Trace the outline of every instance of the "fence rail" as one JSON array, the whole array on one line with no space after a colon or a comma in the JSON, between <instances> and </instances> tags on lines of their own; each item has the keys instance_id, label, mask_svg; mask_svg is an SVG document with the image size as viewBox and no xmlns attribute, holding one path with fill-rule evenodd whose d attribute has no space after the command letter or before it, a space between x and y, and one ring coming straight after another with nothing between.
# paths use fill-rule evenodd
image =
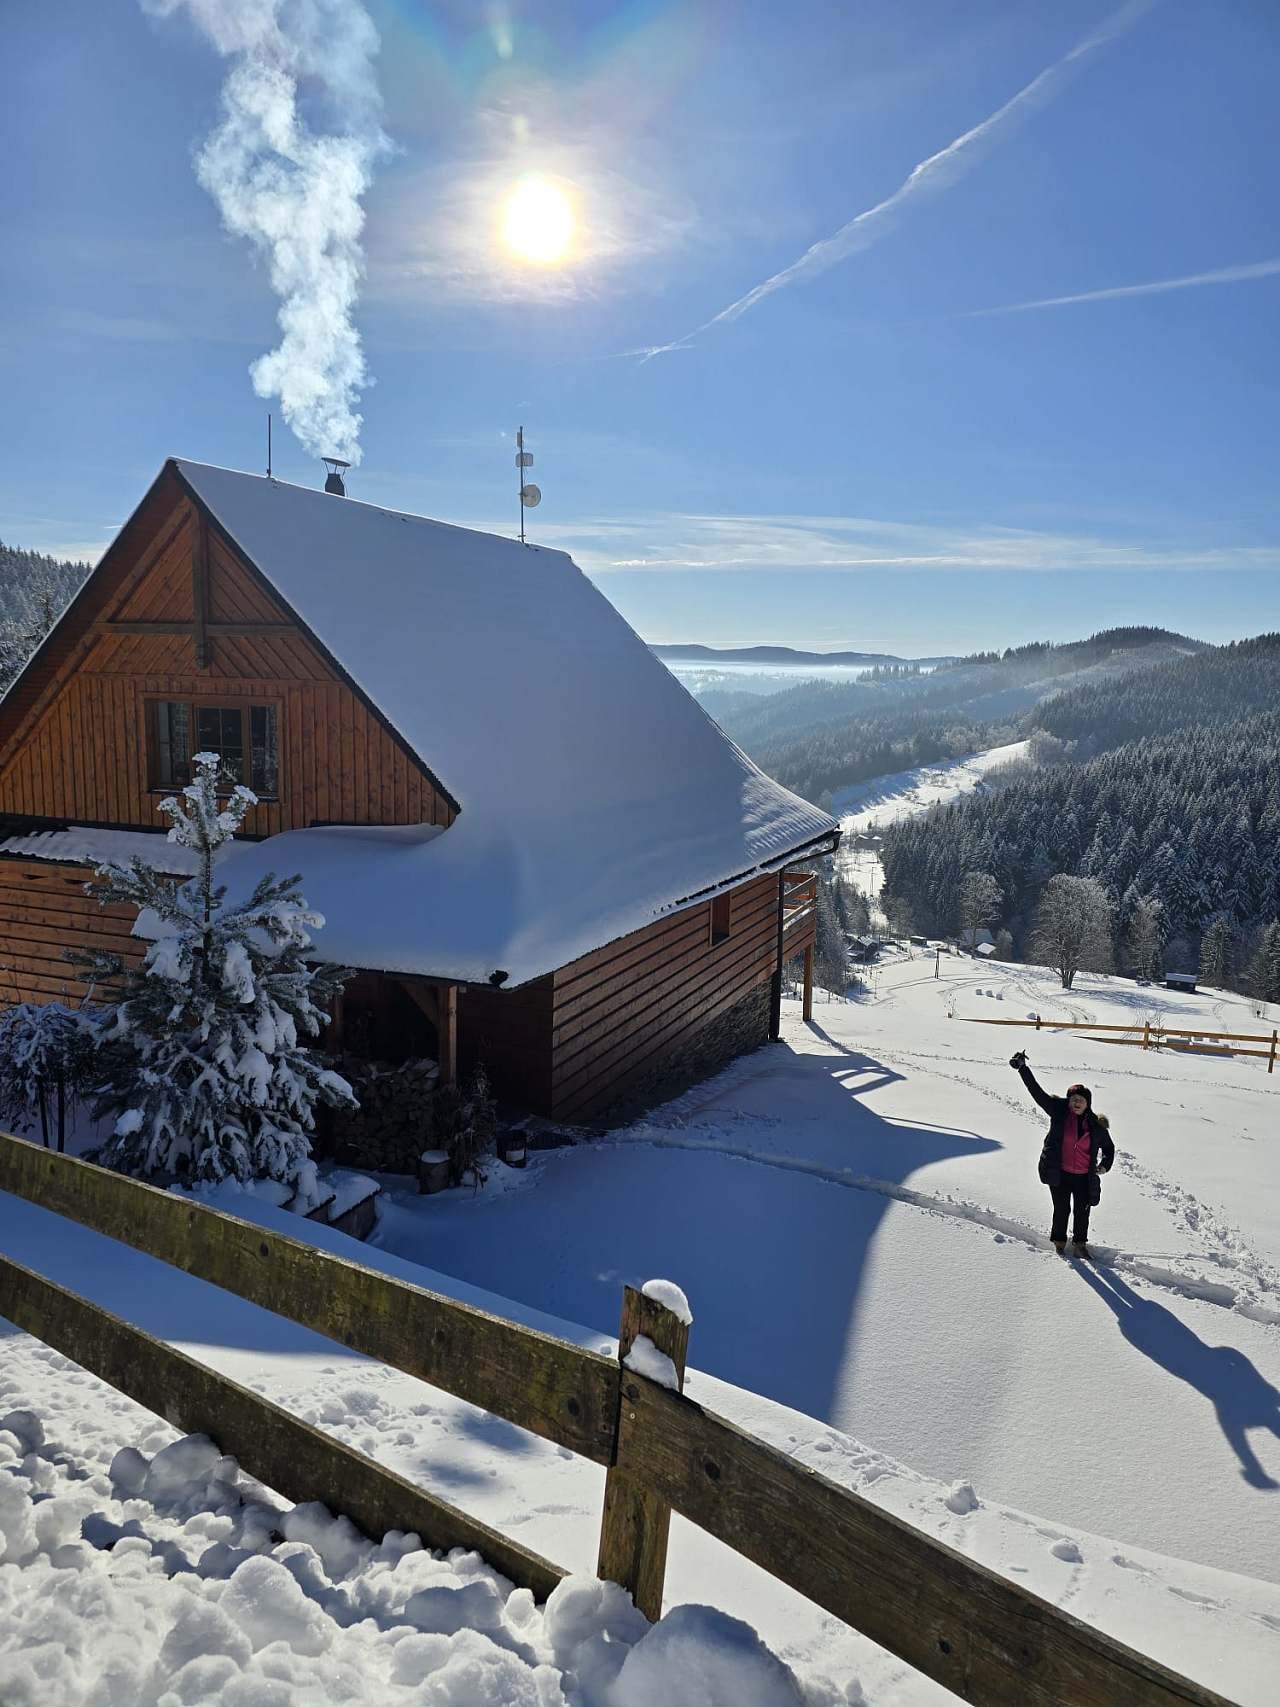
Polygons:
<instances>
[{"instance_id":1,"label":"fence rail","mask_svg":"<svg viewBox=\"0 0 1280 1707\"><path fill-rule=\"evenodd\" d=\"M206 1207L0 1133L0 1189L52 1210L472 1402L608 1467L598 1569L627 1587L648 1617L660 1615L669 1513L674 1510L960 1697L992 1707L1232 1707L1226 1699L1106 1636L692 1402L626 1369L619 1361L634 1334L645 1332L684 1371L684 1325L654 1301L626 1288L617 1362ZM378 1536L390 1528L414 1530L432 1547L474 1546L512 1580L544 1598L564 1574L561 1568L342 1444L262 1397L10 1258L0 1255L0 1313L182 1429L208 1433L254 1477L295 1501L318 1499Z\"/></svg>"},{"instance_id":2,"label":"fence rail","mask_svg":"<svg viewBox=\"0 0 1280 1707\"><path fill-rule=\"evenodd\" d=\"M1099 1041L1127 1043L1147 1049L1166 1046L1194 1053L1198 1043L1243 1042L1264 1044L1262 1049L1233 1048L1226 1052L1214 1048L1211 1052L1268 1059L1268 1073L1273 1073L1280 1053L1280 1030L1256 1034L1213 1031L1194 1027L1171 1027L1147 1021L1125 1025L1047 1019L1037 1016L1033 1019L1010 1019L980 1016L962 1016L962 1022L999 1026L1033 1027L1037 1030L1082 1031L1093 1033L1122 1033L1123 1037L1101 1037ZM1134 1035L1140 1028L1143 1035Z\"/></svg>"}]
</instances>

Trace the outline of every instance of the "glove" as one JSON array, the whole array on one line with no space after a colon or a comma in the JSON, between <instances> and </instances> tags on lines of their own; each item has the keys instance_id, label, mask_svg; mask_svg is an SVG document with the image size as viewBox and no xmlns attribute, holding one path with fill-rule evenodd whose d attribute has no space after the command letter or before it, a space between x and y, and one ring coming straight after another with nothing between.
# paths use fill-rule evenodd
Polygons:
<instances>
[{"instance_id":1,"label":"glove","mask_svg":"<svg viewBox=\"0 0 1280 1707\"><path fill-rule=\"evenodd\" d=\"M1009 1066L1015 1070L1019 1070L1026 1065L1026 1056L1025 1051L1018 1051L1010 1058Z\"/></svg>"}]
</instances>

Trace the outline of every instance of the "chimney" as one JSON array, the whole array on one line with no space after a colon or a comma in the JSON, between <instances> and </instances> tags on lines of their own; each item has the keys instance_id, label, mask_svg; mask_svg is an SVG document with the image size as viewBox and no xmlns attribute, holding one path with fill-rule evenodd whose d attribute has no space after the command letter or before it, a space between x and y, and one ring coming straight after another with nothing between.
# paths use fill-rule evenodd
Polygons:
<instances>
[{"instance_id":1,"label":"chimney","mask_svg":"<svg viewBox=\"0 0 1280 1707\"><path fill-rule=\"evenodd\" d=\"M350 466L349 462L333 457L326 456L322 458L328 472L324 488L325 492L332 495L346 496L343 473Z\"/></svg>"}]
</instances>

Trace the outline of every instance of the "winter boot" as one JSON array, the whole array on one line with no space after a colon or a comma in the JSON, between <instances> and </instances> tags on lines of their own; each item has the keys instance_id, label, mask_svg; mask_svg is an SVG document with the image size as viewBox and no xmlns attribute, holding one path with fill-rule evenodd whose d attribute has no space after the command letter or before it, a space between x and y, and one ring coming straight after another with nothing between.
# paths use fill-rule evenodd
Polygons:
<instances>
[{"instance_id":1,"label":"winter boot","mask_svg":"<svg viewBox=\"0 0 1280 1707\"><path fill-rule=\"evenodd\" d=\"M1065 1247L1066 1243L1065 1239L1053 1238L1051 1241L1057 1253L1061 1256L1065 1256Z\"/></svg>"},{"instance_id":2,"label":"winter boot","mask_svg":"<svg viewBox=\"0 0 1280 1707\"><path fill-rule=\"evenodd\" d=\"M1073 1254L1076 1258L1088 1260L1092 1257L1087 1242L1083 1240L1075 1240L1073 1243Z\"/></svg>"}]
</instances>

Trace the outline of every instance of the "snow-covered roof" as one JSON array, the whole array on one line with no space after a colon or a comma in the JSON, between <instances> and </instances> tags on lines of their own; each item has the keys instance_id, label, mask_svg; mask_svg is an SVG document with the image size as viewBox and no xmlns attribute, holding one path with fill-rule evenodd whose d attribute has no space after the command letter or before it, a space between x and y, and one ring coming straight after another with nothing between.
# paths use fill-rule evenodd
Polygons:
<instances>
[{"instance_id":1,"label":"snow-covered roof","mask_svg":"<svg viewBox=\"0 0 1280 1707\"><path fill-rule=\"evenodd\" d=\"M566 554L246 474L177 460L175 468L225 531L459 803L459 817L443 835L431 826L297 830L233 850L223 872L232 885L268 869L301 873L306 897L329 921L316 946L326 960L473 982L505 970L510 986L526 982L636 929L693 896L773 866L838 829L833 819L766 777L720 730Z\"/></svg>"},{"instance_id":2,"label":"snow-covered roof","mask_svg":"<svg viewBox=\"0 0 1280 1707\"><path fill-rule=\"evenodd\" d=\"M108 860L123 863L136 856L155 869L174 875L192 875L197 870L197 857L192 851L169 842L165 834L70 826L59 830L42 831L10 837L0 842L0 854L25 856L41 860L97 866Z\"/></svg>"}]
</instances>

